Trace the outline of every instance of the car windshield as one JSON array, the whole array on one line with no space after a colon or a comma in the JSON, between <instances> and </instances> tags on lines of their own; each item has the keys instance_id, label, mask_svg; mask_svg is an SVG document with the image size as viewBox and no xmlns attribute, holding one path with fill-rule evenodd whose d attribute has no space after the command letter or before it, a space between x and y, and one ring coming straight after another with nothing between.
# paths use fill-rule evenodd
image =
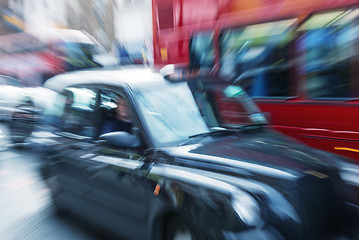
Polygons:
<instances>
[{"instance_id":1,"label":"car windshield","mask_svg":"<svg viewBox=\"0 0 359 240\"><path fill-rule=\"evenodd\" d=\"M3 85L8 85L12 86L21 87L21 85L18 79L3 75L0 75L0 88Z\"/></svg>"},{"instance_id":2,"label":"car windshield","mask_svg":"<svg viewBox=\"0 0 359 240\"><path fill-rule=\"evenodd\" d=\"M250 125L266 124L266 120L259 110L249 97L240 87L229 85L224 82L217 84L205 84L204 81L196 80L197 81L175 83L169 82L162 86L153 86L149 88L145 88L136 93L140 108L155 144L160 147L175 146L184 142L190 138L204 133L217 132L220 130L235 129Z\"/></svg>"},{"instance_id":3,"label":"car windshield","mask_svg":"<svg viewBox=\"0 0 359 240\"><path fill-rule=\"evenodd\" d=\"M70 70L74 70L93 67L98 67L102 65L98 63L97 63L94 58L97 55L106 54L106 51L98 45L94 44L85 43L73 42L69 42L65 44L67 47L68 61L70 69Z\"/></svg>"}]
</instances>

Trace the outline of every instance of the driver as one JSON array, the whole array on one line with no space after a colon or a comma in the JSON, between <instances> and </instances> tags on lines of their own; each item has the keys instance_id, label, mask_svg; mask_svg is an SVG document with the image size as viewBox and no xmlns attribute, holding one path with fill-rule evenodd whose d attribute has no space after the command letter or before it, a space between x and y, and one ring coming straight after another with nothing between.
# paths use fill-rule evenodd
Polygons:
<instances>
[{"instance_id":1,"label":"driver","mask_svg":"<svg viewBox=\"0 0 359 240\"><path fill-rule=\"evenodd\" d=\"M123 131L127 132L131 134L131 129L132 125L131 121L131 117L128 105L126 101L123 96L119 96L116 100L117 108L116 106L115 113L115 117L110 120L105 121L103 125L102 126L101 135L107 133L117 131Z\"/></svg>"}]
</instances>

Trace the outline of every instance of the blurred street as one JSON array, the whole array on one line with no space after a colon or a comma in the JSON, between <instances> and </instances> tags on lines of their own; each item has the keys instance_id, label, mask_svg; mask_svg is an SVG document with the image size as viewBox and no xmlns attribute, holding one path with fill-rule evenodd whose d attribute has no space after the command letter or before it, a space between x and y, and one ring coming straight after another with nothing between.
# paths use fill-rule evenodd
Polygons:
<instances>
[{"instance_id":1,"label":"blurred street","mask_svg":"<svg viewBox=\"0 0 359 240\"><path fill-rule=\"evenodd\" d=\"M78 220L74 220L71 214L64 216L60 216L55 213L53 208L49 191L39 174L38 167L40 166L41 160L31 153L11 148L6 148L8 142L7 137L0 137L1 141L0 166L0 239L5 240L14 240L27 239L31 240L40 239L49 239L54 240L59 239L83 239L85 240L98 239L95 234L86 230L86 226ZM0 129L6 133L7 129L1 124Z\"/></svg>"},{"instance_id":2,"label":"blurred street","mask_svg":"<svg viewBox=\"0 0 359 240\"><path fill-rule=\"evenodd\" d=\"M174 240L210 239L271 240L359 240L359 73L359 0L284 0L268 1L210 0L0 0L0 240L54 240L61 239L108 240L122 236L127 239ZM53 200L62 207L63 212L55 208ZM94 226L101 226L107 233Z\"/></svg>"}]
</instances>

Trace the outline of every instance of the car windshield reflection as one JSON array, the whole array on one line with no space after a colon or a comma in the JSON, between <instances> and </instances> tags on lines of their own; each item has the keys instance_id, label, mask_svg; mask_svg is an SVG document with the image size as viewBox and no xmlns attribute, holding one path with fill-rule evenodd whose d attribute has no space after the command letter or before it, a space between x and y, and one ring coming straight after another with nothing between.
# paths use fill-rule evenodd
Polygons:
<instances>
[{"instance_id":1,"label":"car windshield reflection","mask_svg":"<svg viewBox=\"0 0 359 240\"><path fill-rule=\"evenodd\" d=\"M138 99L141 110L155 144L159 146L173 146L186 144L190 138L213 135L213 133L230 133L247 126L260 126L268 123L266 119L256 106L243 90L237 86L222 84L203 84L199 81L187 82L168 83L162 86L156 86L140 90L137 94ZM230 103L233 109L227 107ZM205 88L200 86L207 86Z\"/></svg>"},{"instance_id":2,"label":"car windshield reflection","mask_svg":"<svg viewBox=\"0 0 359 240\"><path fill-rule=\"evenodd\" d=\"M173 84L169 83L164 86L156 87L142 91L138 94L138 98L140 105L142 114L150 129L149 130L154 139L157 144L162 146L168 144L181 142L189 138L188 136L208 131L209 129L197 106L189 88L185 83L177 83Z\"/></svg>"}]
</instances>

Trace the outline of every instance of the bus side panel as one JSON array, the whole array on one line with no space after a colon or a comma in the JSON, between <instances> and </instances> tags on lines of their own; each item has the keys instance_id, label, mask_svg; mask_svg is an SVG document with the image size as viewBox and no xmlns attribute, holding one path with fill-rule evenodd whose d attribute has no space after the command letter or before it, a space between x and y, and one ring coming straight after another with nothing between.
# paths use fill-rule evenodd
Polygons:
<instances>
[{"instance_id":1,"label":"bus side panel","mask_svg":"<svg viewBox=\"0 0 359 240\"><path fill-rule=\"evenodd\" d=\"M359 104L349 103L348 104L320 103L300 101L296 102L268 102L257 100L256 102L263 112L270 112L271 120L272 125L278 130L283 133L293 137L313 147L343 155L354 159L359 160Z\"/></svg>"}]
</instances>

